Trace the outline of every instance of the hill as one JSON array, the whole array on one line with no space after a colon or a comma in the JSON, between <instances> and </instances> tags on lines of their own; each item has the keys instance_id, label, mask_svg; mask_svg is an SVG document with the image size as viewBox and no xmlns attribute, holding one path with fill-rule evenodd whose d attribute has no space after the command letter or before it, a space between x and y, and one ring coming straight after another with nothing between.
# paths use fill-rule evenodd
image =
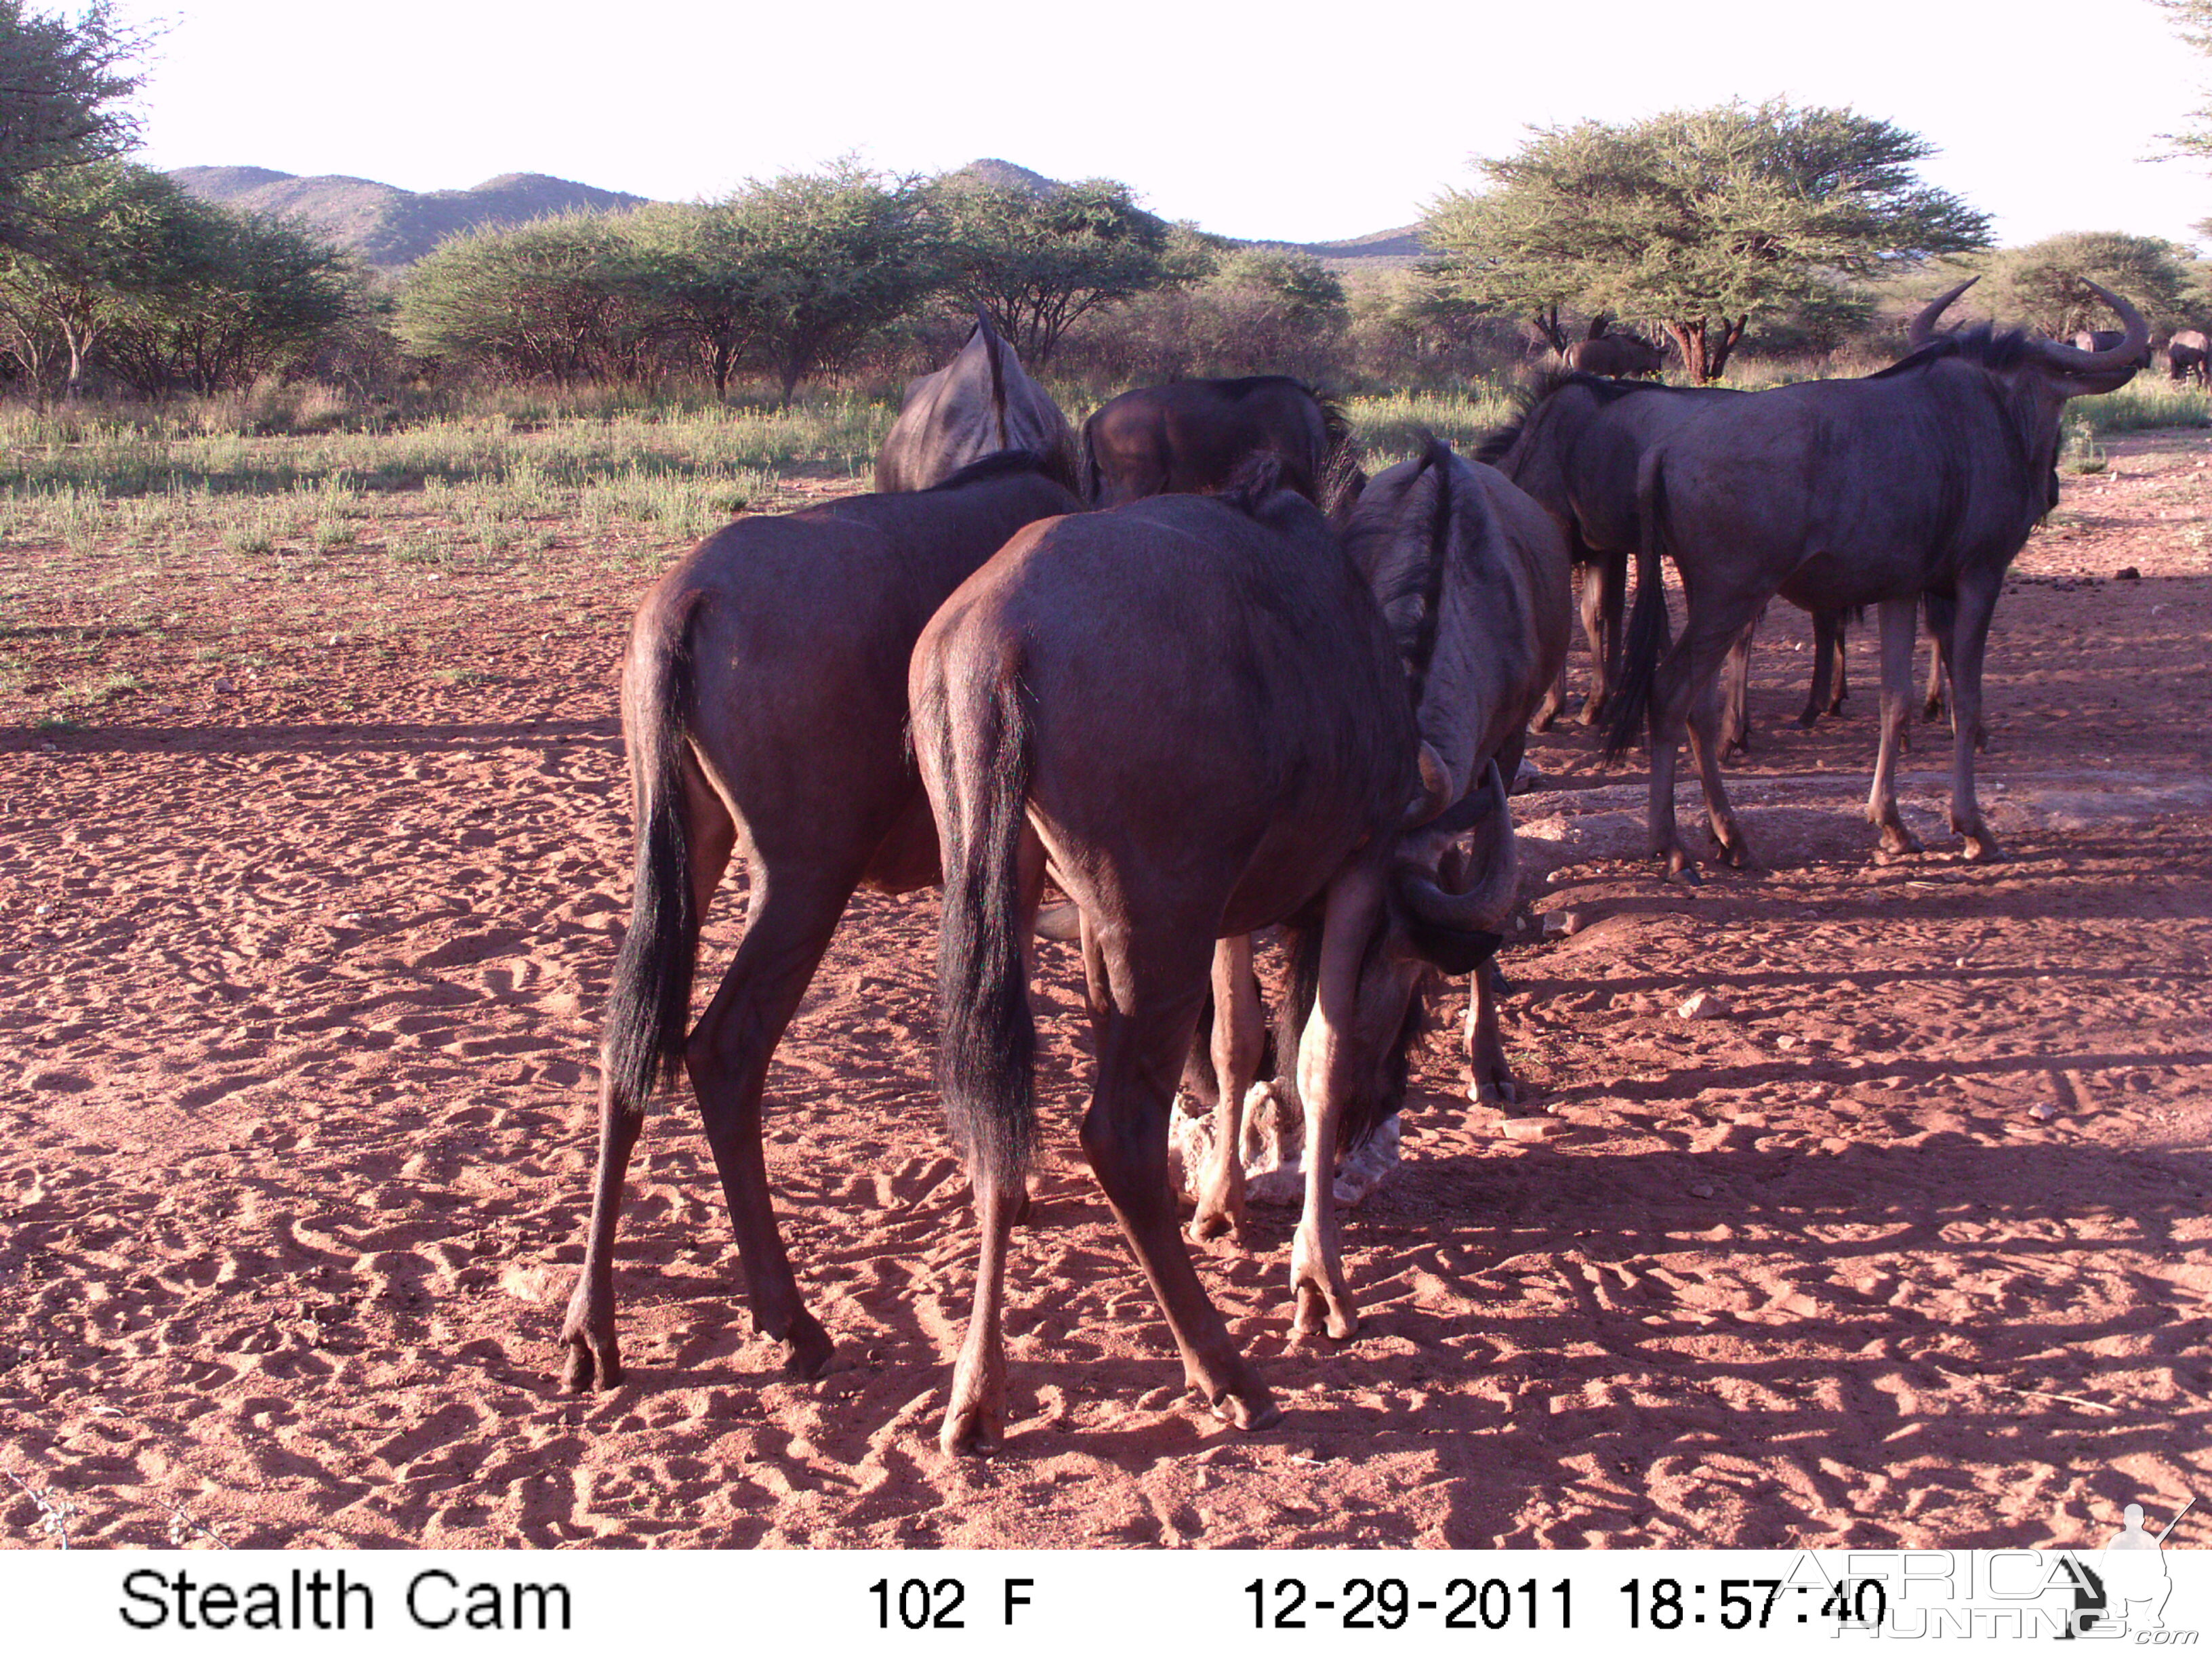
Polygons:
<instances>
[{"instance_id":1,"label":"hill","mask_svg":"<svg viewBox=\"0 0 2212 1659\"><path fill-rule=\"evenodd\" d=\"M449 236L479 227L520 224L546 215L574 210L617 211L640 205L647 198L537 173L505 174L467 189L413 192L368 179L343 175L301 177L254 166L174 168L168 175L197 198L249 210L295 217L341 246L359 252L371 265L389 270L409 265ZM1411 264L1423 254L1413 225L1334 241L1304 243L1270 240L1227 239L1237 245L1306 253L1339 269L1384 269ZM979 158L947 176L999 187L1015 187L1045 196L1062 187L1061 182L1000 158Z\"/></svg>"},{"instance_id":2,"label":"hill","mask_svg":"<svg viewBox=\"0 0 2212 1659\"><path fill-rule=\"evenodd\" d=\"M612 211L641 205L647 198L540 174L512 173L465 189L416 192L364 179L339 175L301 177L254 167L195 167L175 169L168 175L199 198L247 210L291 216L340 246L357 252L373 266L392 269L411 264L451 235L483 226L508 226L569 210Z\"/></svg>"}]
</instances>

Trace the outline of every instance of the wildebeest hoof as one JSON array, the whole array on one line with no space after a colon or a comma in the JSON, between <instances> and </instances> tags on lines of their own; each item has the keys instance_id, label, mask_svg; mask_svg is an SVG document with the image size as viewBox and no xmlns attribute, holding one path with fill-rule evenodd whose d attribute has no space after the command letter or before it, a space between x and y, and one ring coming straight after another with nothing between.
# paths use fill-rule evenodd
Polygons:
<instances>
[{"instance_id":1,"label":"wildebeest hoof","mask_svg":"<svg viewBox=\"0 0 2212 1659\"><path fill-rule=\"evenodd\" d=\"M1667 857L1665 878L1668 881L1692 887L1701 885L1703 879L1694 861L1684 852L1678 848Z\"/></svg>"},{"instance_id":2,"label":"wildebeest hoof","mask_svg":"<svg viewBox=\"0 0 2212 1659\"><path fill-rule=\"evenodd\" d=\"M563 1375L564 1386L571 1392L605 1391L617 1388L625 1380L617 1346L611 1332L598 1334L579 1330L567 1334L563 1340L567 1349Z\"/></svg>"},{"instance_id":3,"label":"wildebeest hoof","mask_svg":"<svg viewBox=\"0 0 2212 1659\"><path fill-rule=\"evenodd\" d=\"M1239 1390L1227 1391L1206 1402L1213 1415L1242 1431L1254 1431L1276 1426L1282 1419L1283 1413L1265 1388L1255 1383Z\"/></svg>"},{"instance_id":4,"label":"wildebeest hoof","mask_svg":"<svg viewBox=\"0 0 2212 1659\"><path fill-rule=\"evenodd\" d=\"M949 1410L939 1436L940 1448L948 1457L984 1455L998 1449L1003 1437L1003 1427L996 1413L978 1402Z\"/></svg>"},{"instance_id":5,"label":"wildebeest hoof","mask_svg":"<svg viewBox=\"0 0 2212 1659\"><path fill-rule=\"evenodd\" d=\"M2004 861L2005 855L1996 842L1986 836L1977 836L1970 834L1966 838L1964 857L1966 861L1977 864L1985 864Z\"/></svg>"},{"instance_id":6,"label":"wildebeest hoof","mask_svg":"<svg viewBox=\"0 0 2212 1659\"><path fill-rule=\"evenodd\" d=\"M1555 722L1559 710L1549 706L1538 709L1530 720L1528 729L1531 733L1543 733L1551 730Z\"/></svg>"},{"instance_id":7,"label":"wildebeest hoof","mask_svg":"<svg viewBox=\"0 0 2212 1659\"><path fill-rule=\"evenodd\" d=\"M829 1373L835 1352L834 1343L823 1328L809 1316L801 1315L792 1329L779 1343L781 1368L787 1375L799 1380L818 1380Z\"/></svg>"},{"instance_id":8,"label":"wildebeest hoof","mask_svg":"<svg viewBox=\"0 0 2212 1659\"><path fill-rule=\"evenodd\" d=\"M1492 1077L1478 1079L1470 1092L1470 1098L1478 1105L1492 1106L1516 1103L1519 1098L1516 1081L1509 1076L1502 1078Z\"/></svg>"},{"instance_id":9,"label":"wildebeest hoof","mask_svg":"<svg viewBox=\"0 0 2212 1659\"><path fill-rule=\"evenodd\" d=\"M1243 1217L1228 1210L1201 1207L1194 1216L1188 1228L1188 1237L1194 1242L1203 1243L1224 1239L1240 1247L1244 1242L1244 1229Z\"/></svg>"},{"instance_id":10,"label":"wildebeest hoof","mask_svg":"<svg viewBox=\"0 0 2212 1659\"><path fill-rule=\"evenodd\" d=\"M1309 1283L1297 1286L1294 1331L1300 1336L1320 1334L1325 1331L1329 1339L1339 1341L1347 1340L1358 1333L1358 1320L1349 1306L1327 1296L1320 1286Z\"/></svg>"}]
</instances>

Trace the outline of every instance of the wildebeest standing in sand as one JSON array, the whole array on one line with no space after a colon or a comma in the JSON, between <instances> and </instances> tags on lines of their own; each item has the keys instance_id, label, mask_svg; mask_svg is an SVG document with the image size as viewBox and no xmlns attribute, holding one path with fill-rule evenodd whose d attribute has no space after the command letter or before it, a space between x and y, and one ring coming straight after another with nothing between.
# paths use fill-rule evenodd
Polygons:
<instances>
[{"instance_id":1,"label":"wildebeest standing in sand","mask_svg":"<svg viewBox=\"0 0 2212 1659\"><path fill-rule=\"evenodd\" d=\"M2174 382L2183 384L2193 379L2200 386L2212 386L2212 343L2201 330L2186 329L2176 331L2170 338L2167 349L2169 377Z\"/></svg>"},{"instance_id":2,"label":"wildebeest standing in sand","mask_svg":"<svg viewBox=\"0 0 2212 1659\"><path fill-rule=\"evenodd\" d=\"M1261 456L1275 459L1284 484L1330 511L1363 483L1352 465L1348 427L1339 406L1302 382L1282 375L1195 380L1132 390L1110 400L1089 416L1081 429L1085 495L1095 505L1109 507L1167 493L1211 493L1226 489L1245 465Z\"/></svg>"},{"instance_id":3,"label":"wildebeest standing in sand","mask_svg":"<svg viewBox=\"0 0 2212 1659\"><path fill-rule=\"evenodd\" d=\"M736 1231L757 1328L783 1344L787 1370L816 1376L828 1365L831 1340L803 1305L775 1222L760 1142L763 1080L772 1055L856 886L905 891L939 879L935 832L906 741L908 659L914 641L945 597L1027 524L1080 507L1024 453L989 457L926 492L850 498L787 516L744 519L712 535L665 575L640 606L623 670L622 706L635 807L636 862L631 923L616 965L603 1042L599 1157L586 1261L562 1328L570 1387L618 1382L611 1255L628 1161L656 1082L681 1064L692 1082ZM745 861L750 879L745 933L720 988L686 1040L700 925L733 851Z\"/></svg>"},{"instance_id":4,"label":"wildebeest standing in sand","mask_svg":"<svg viewBox=\"0 0 2212 1659\"><path fill-rule=\"evenodd\" d=\"M1591 726L1601 717L1617 667L1629 562L1639 539L1635 495L1637 470L1643 453L1656 438L1705 402L1744 395L1727 388L1691 388L1612 380L1584 373L1560 371L1539 377L1522 395L1517 418L1486 434L1474 452L1477 461L1492 465L1547 512L1565 536L1581 580L1580 614L1590 656L1590 686L1579 719ZM1547 730L1565 704L1565 659L1553 687L1534 714L1534 729Z\"/></svg>"},{"instance_id":5,"label":"wildebeest standing in sand","mask_svg":"<svg viewBox=\"0 0 2212 1659\"><path fill-rule=\"evenodd\" d=\"M2126 301L2090 284L2127 325L2121 343L2100 353L1983 326L1941 336L1870 378L1800 383L1715 404L1671 431L1646 456L1639 479L1638 591L1630 627L1626 678L1608 734L1609 752L1625 750L1648 714L1651 741L1650 823L1653 852L1674 875L1696 879L1674 823L1675 752L1686 725L1722 857L1740 866L1749 853L1719 776L1717 676L1728 647L1777 591L1807 610L1879 605L1882 647L1881 741L1869 807L1885 857L1918 848L1895 803L1893 771L1907 714L1916 612L1924 593L1950 603L1954 727L1951 821L1975 861L2000 856L1975 798L1972 738L1980 724L1982 665L1991 616L2008 566L2052 503L2051 482L2064 401L2111 391L2132 377L2148 326ZM1674 558L1688 604L1683 633L1668 650L1661 557Z\"/></svg>"},{"instance_id":6,"label":"wildebeest standing in sand","mask_svg":"<svg viewBox=\"0 0 2212 1659\"><path fill-rule=\"evenodd\" d=\"M956 1370L940 1441L951 1451L988 1444L1004 1425L1005 1367L1000 1334L1009 1234L1034 1138L1033 1032L1023 950L1047 867L1076 902L1097 1059L1081 1143L1171 1327L1189 1385L1240 1426L1270 1423L1277 1410L1205 1293L1180 1236L1167 1174L1169 1110L1221 940L1285 921L1296 994L1289 1014L1309 1149L1356 1139L1386 1111L1407 1006L1428 962L1466 972L1493 950L1513 881L1510 836L1492 839L1504 856L1453 891L1437 880L1449 835L1421 828L1474 790L1485 816L1507 810L1494 767L1469 778L1417 737L1435 649L1433 551L1389 587L1407 593L1397 635L1316 508L1295 492L1255 484L1226 498L1170 495L1025 531L945 604L915 648L911 682L915 745L945 850L940 1076L950 1124L968 1159L981 1237L974 1310ZM1291 1254L1298 1328L1352 1331L1326 1153L1309 1157L1306 1204Z\"/></svg>"},{"instance_id":7,"label":"wildebeest standing in sand","mask_svg":"<svg viewBox=\"0 0 2212 1659\"><path fill-rule=\"evenodd\" d=\"M1072 490L1078 489L1077 435L1051 397L1025 372L1014 349L1000 337L986 313L977 311L975 328L964 346L944 368L909 381L897 417L884 441L875 464L874 485L879 494L927 489L987 455L1007 450L1028 450L1045 458L1046 474Z\"/></svg>"}]
</instances>

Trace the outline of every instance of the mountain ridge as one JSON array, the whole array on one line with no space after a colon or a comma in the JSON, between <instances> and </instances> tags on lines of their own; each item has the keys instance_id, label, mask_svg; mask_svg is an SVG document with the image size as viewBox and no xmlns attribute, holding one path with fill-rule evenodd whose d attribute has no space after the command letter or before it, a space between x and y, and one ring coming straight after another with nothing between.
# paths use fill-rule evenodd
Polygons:
<instances>
[{"instance_id":1,"label":"mountain ridge","mask_svg":"<svg viewBox=\"0 0 2212 1659\"><path fill-rule=\"evenodd\" d=\"M610 213L642 205L651 198L540 173L507 173L464 189L417 192L351 174L295 175L258 166L191 166L171 169L167 175L196 198L246 210L289 217L383 270L396 270L415 263L446 238L475 229L509 228L550 214L580 210ZM1303 253L1345 270L1407 266L1423 254L1414 224L1330 241L1301 242L1274 239L1226 238L1238 246ZM947 174L986 185L1049 194L1063 183L999 157L981 157Z\"/></svg>"}]
</instances>

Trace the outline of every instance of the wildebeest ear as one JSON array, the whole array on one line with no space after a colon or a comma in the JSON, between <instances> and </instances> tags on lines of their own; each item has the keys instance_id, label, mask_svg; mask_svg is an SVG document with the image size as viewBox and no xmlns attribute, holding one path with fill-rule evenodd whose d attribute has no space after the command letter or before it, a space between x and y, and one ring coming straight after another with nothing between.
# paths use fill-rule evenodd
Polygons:
<instances>
[{"instance_id":1,"label":"wildebeest ear","mask_svg":"<svg viewBox=\"0 0 2212 1659\"><path fill-rule=\"evenodd\" d=\"M1439 927L1401 913L1408 945L1417 957L1449 975L1462 975L1472 972L1493 957L1504 942L1502 935L1492 932L1465 931Z\"/></svg>"}]
</instances>

